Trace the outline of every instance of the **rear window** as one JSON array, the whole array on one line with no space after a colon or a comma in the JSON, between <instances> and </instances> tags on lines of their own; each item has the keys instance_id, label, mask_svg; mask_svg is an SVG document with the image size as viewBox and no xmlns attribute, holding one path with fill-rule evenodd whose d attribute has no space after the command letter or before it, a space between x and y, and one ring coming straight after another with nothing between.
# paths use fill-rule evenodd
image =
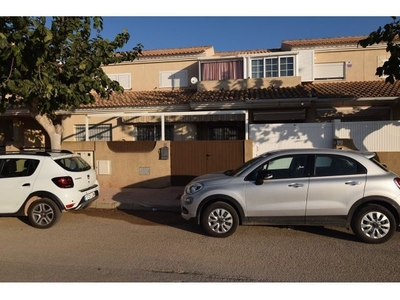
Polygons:
<instances>
[{"instance_id":1,"label":"rear window","mask_svg":"<svg viewBox=\"0 0 400 300\"><path fill-rule=\"evenodd\" d=\"M70 157L58 159L55 160L55 162L67 171L76 172L86 171L91 169L91 167L84 159L79 156L73 156L75 157Z\"/></svg>"}]
</instances>

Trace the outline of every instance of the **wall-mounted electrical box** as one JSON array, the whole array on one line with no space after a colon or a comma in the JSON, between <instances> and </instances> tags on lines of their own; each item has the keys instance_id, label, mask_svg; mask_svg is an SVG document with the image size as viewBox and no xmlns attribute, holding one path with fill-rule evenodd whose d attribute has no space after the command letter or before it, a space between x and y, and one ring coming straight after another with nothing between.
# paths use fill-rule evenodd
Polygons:
<instances>
[{"instance_id":1,"label":"wall-mounted electrical box","mask_svg":"<svg viewBox=\"0 0 400 300\"><path fill-rule=\"evenodd\" d=\"M109 160L97 160L97 173L100 175L110 175L111 173L111 161Z\"/></svg>"},{"instance_id":2,"label":"wall-mounted electrical box","mask_svg":"<svg viewBox=\"0 0 400 300\"><path fill-rule=\"evenodd\" d=\"M159 159L162 160L168 160L169 156L169 148L166 146L165 146L159 149Z\"/></svg>"}]
</instances>

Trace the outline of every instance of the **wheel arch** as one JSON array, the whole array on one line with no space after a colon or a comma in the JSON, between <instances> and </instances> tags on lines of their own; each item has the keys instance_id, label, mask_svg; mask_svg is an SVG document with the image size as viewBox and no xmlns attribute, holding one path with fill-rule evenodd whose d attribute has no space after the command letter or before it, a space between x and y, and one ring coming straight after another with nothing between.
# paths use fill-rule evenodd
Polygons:
<instances>
[{"instance_id":1,"label":"wheel arch","mask_svg":"<svg viewBox=\"0 0 400 300\"><path fill-rule=\"evenodd\" d=\"M393 215L396 221L396 225L398 228L400 221L400 205L391 199L385 197L379 196L369 196L367 197L359 200L355 203L352 206L349 211L349 213L347 219L346 225L349 229L351 222L353 218L357 213L360 210L367 205L372 204L374 204L382 206L389 210Z\"/></svg>"},{"instance_id":2,"label":"wheel arch","mask_svg":"<svg viewBox=\"0 0 400 300\"><path fill-rule=\"evenodd\" d=\"M224 202L230 205L234 208L238 215L239 219L239 224L241 225L245 217L245 214L243 209L239 202L237 200L230 196L221 194L216 194L218 195L213 195L208 197L203 200L197 209L196 218L197 223L200 224L200 220L202 212L209 206L214 203L217 202Z\"/></svg>"},{"instance_id":3,"label":"wheel arch","mask_svg":"<svg viewBox=\"0 0 400 300\"><path fill-rule=\"evenodd\" d=\"M54 202L60 210L61 211L65 210L65 208L60 199L55 195L46 191L35 191L28 196L23 207L23 211L21 212L24 216L28 216L28 211L30 204L39 199L46 198L47 198Z\"/></svg>"}]
</instances>

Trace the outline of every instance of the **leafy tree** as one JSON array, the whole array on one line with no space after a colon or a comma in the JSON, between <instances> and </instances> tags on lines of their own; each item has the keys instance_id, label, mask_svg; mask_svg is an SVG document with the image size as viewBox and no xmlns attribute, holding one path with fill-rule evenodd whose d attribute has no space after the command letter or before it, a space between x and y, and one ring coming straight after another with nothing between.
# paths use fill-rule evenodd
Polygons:
<instances>
[{"instance_id":1,"label":"leafy tree","mask_svg":"<svg viewBox=\"0 0 400 300\"><path fill-rule=\"evenodd\" d=\"M365 48L372 45L377 44L384 42L387 44L386 51L390 53L390 57L382 66L378 67L376 71L376 75L380 76L384 75L387 76L386 82L394 83L394 81L400 79L400 45L398 44L400 36L400 20L397 20L396 17L392 17L392 22L387 24L383 28L379 27L376 31L370 33L368 37L359 41L358 44Z\"/></svg>"},{"instance_id":2,"label":"leafy tree","mask_svg":"<svg viewBox=\"0 0 400 300\"><path fill-rule=\"evenodd\" d=\"M110 80L101 67L108 64L135 60L140 53L143 45L139 44L130 51L124 52L115 52L128 42L130 35L126 30L116 35L114 40L103 39L100 34L103 29L103 19L99 17L52 17L50 26L44 17L0 17L0 113L4 113L9 107L24 107L29 109L31 116L39 122L49 135L52 149L61 149L62 126L57 115L57 111L66 110L73 110L83 104L93 103L95 99L92 92L96 92L103 98L107 98L114 92L123 92L123 88L115 81Z\"/></svg>"}]
</instances>

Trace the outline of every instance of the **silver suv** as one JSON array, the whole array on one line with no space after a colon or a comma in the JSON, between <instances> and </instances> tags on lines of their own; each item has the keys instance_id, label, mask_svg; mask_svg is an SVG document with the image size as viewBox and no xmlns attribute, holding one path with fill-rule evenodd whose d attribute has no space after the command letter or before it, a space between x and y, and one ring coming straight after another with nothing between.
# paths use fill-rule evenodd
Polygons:
<instances>
[{"instance_id":1,"label":"silver suv","mask_svg":"<svg viewBox=\"0 0 400 300\"><path fill-rule=\"evenodd\" d=\"M78 155L68 151L26 151L0 155L0 216L28 216L31 225L38 228L50 228L59 221L62 211L83 209L91 204L99 195L99 186L95 172L87 162Z\"/></svg>"},{"instance_id":2,"label":"silver suv","mask_svg":"<svg viewBox=\"0 0 400 300\"><path fill-rule=\"evenodd\" d=\"M234 233L238 225L306 225L333 226L350 228L361 241L369 243L382 243L390 239L398 228L400 213L400 178L374 159L375 154L347 150L325 149L293 149L272 151L252 159L237 169L223 172L204 175L196 178L186 186L181 199L182 217L187 220L194 219L201 225L207 234L217 237L227 237Z\"/></svg>"}]
</instances>

